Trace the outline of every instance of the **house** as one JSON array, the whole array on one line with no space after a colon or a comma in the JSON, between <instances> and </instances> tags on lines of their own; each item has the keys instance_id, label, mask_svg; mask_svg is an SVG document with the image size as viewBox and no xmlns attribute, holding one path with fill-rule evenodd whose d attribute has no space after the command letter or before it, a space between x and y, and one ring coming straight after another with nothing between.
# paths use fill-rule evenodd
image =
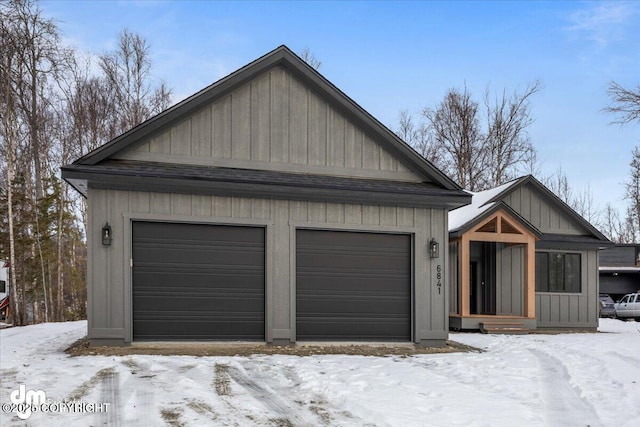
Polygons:
<instances>
[{"instance_id":1,"label":"house","mask_svg":"<svg viewBox=\"0 0 640 427\"><path fill-rule=\"evenodd\" d=\"M448 246L447 212L470 202L468 194L284 45L280 47L62 168L62 177L88 200L88 335L92 345L124 345L137 341L252 340L278 344L322 340L414 342L423 345L444 345L449 328L444 274L448 253L437 249Z\"/></svg>"},{"instance_id":2,"label":"house","mask_svg":"<svg viewBox=\"0 0 640 427\"><path fill-rule=\"evenodd\" d=\"M640 244L616 244L615 246L601 253L599 270L600 282L600 294L607 294L616 302L626 294L640 291Z\"/></svg>"},{"instance_id":3,"label":"house","mask_svg":"<svg viewBox=\"0 0 640 427\"><path fill-rule=\"evenodd\" d=\"M532 176L525 176L489 190L472 194L473 203L449 212L450 327L454 329L486 329L503 326L507 329L562 328L578 328L595 329L598 324L598 266L599 250L611 245L607 238Z\"/></svg>"}]
</instances>

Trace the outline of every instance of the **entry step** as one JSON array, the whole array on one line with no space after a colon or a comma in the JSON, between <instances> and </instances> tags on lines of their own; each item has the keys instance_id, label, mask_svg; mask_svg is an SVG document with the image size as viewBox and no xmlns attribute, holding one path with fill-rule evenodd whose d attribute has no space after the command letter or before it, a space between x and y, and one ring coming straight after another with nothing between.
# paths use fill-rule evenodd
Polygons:
<instances>
[{"instance_id":1,"label":"entry step","mask_svg":"<svg viewBox=\"0 0 640 427\"><path fill-rule=\"evenodd\" d=\"M523 323L519 322L481 322L480 325L480 331L485 334L504 334L523 335L529 333L529 329Z\"/></svg>"}]
</instances>

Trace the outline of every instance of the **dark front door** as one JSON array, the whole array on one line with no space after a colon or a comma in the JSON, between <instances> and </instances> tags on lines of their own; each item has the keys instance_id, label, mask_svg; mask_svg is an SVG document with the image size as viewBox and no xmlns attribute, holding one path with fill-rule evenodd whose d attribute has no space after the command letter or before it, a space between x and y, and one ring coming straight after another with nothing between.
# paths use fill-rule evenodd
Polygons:
<instances>
[{"instance_id":1,"label":"dark front door","mask_svg":"<svg viewBox=\"0 0 640 427\"><path fill-rule=\"evenodd\" d=\"M133 280L133 340L264 340L265 322L265 277L264 228L251 227L166 223L158 222L132 222Z\"/></svg>"},{"instance_id":2,"label":"dark front door","mask_svg":"<svg viewBox=\"0 0 640 427\"><path fill-rule=\"evenodd\" d=\"M472 241L470 244L470 277L471 281L470 304L470 314L479 314L496 315L496 243L492 242L478 242Z\"/></svg>"},{"instance_id":3,"label":"dark front door","mask_svg":"<svg viewBox=\"0 0 640 427\"><path fill-rule=\"evenodd\" d=\"M296 251L296 334L298 340L399 341L409 341L411 333L411 235L309 230L298 230Z\"/></svg>"}]
</instances>

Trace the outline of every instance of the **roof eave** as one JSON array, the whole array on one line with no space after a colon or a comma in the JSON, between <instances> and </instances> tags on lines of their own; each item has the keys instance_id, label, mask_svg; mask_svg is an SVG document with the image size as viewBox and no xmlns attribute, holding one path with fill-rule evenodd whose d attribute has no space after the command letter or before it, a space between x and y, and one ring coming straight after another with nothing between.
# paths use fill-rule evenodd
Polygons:
<instances>
[{"instance_id":1,"label":"roof eave","mask_svg":"<svg viewBox=\"0 0 640 427\"><path fill-rule=\"evenodd\" d=\"M376 190L371 191L358 189L350 190L316 187L311 187L273 183L240 182L225 180L214 180L178 177L179 176L146 176L134 174L118 174L91 170L81 166L71 165L62 168L62 177L86 197L86 191L81 191L76 184L82 180L84 188L182 193L187 194L210 194L224 196L232 195L264 199L268 198L346 203L360 203L373 205L452 209L469 203L469 194L452 190L445 195L433 195L387 192Z\"/></svg>"}]
</instances>

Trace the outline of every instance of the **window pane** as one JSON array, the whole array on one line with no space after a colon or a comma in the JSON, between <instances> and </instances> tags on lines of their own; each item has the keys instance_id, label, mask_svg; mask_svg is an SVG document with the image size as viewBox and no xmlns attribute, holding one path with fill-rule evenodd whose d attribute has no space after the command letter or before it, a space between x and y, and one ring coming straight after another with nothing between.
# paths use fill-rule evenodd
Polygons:
<instances>
[{"instance_id":1,"label":"window pane","mask_svg":"<svg viewBox=\"0 0 640 427\"><path fill-rule=\"evenodd\" d=\"M580 258L580 254L565 254L565 292L581 293L581 277Z\"/></svg>"},{"instance_id":2,"label":"window pane","mask_svg":"<svg viewBox=\"0 0 640 427\"><path fill-rule=\"evenodd\" d=\"M536 292L548 292L549 275L548 264L548 253L541 253L537 252L536 255L536 272L535 270L536 278Z\"/></svg>"},{"instance_id":3,"label":"window pane","mask_svg":"<svg viewBox=\"0 0 640 427\"><path fill-rule=\"evenodd\" d=\"M558 253L549 253L549 292L564 292L564 254Z\"/></svg>"}]
</instances>

